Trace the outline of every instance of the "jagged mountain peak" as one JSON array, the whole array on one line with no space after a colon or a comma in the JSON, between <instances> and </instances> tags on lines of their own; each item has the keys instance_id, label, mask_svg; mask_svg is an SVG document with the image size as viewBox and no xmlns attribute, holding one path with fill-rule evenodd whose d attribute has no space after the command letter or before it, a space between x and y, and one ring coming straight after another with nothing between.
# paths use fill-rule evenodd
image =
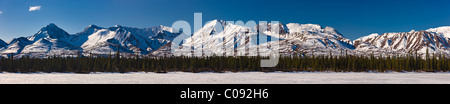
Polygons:
<instances>
[{"instance_id":1,"label":"jagged mountain peak","mask_svg":"<svg viewBox=\"0 0 450 104\"><path fill-rule=\"evenodd\" d=\"M216 19L215 20L209 21L201 28L198 30L194 32L193 37L200 37L207 36L220 33L221 32L225 29L226 23L225 21Z\"/></svg>"},{"instance_id":2,"label":"jagged mountain peak","mask_svg":"<svg viewBox=\"0 0 450 104\"><path fill-rule=\"evenodd\" d=\"M59 39L66 38L70 36L70 34L69 34L65 31L57 26L53 23L48 24L46 27L41 28L39 32L38 32L34 35L28 38L28 39L32 41L36 41L42 38L53 39Z\"/></svg>"},{"instance_id":3,"label":"jagged mountain peak","mask_svg":"<svg viewBox=\"0 0 450 104\"><path fill-rule=\"evenodd\" d=\"M57 26L55 26L57 25L53 23L49 23L46 27L53 28L60 28Z\"/></svg>"},{"instance_id":4,"label":"jagged mountain peak","mask_svg":"<svg viewBox=\"0 0 450 104\"><path fill-rule=\"evenodd\" d=\"M59 31L60 30L65 31L59 27L55 24L53 23L48 24L46 27L41 28L41 30L48 31L54 30Z\"/></svg>"},{"instance_id":5,"label":"jagged mountain peak","mask_svg":"<svg viewBox=\"0 0 450 104\"><path fill-rule=\"evenodd\" d=\"M80 32L86 34L91 34L96 31L100 29L104 29L105 28L95 25L90 25L86 27L83 32Z\"/></svg>"}]
</instances>

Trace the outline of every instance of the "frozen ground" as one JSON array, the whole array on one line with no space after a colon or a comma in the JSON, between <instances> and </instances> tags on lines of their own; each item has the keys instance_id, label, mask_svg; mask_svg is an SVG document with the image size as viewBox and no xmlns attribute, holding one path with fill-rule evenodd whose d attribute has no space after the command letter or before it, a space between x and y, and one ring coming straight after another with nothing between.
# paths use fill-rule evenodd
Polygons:
<instances>
[{"instance_id":1,"label":"frozen ground","mask_svg":"<svg viewBox=\"0 0 450 104\"><path fill-rule=\"evenodd\" d=\"M44 73L21 74L13 73L0 73L0 83L3 84L76 84L381 84L450 84L450 73L446 72L436 73L395 73L397 72L389 73L350 73L318 72L279 72L265 73L261 72L223 73L195 73L173 72L164 74L152 73L145 73L128 73L124 74L114 73L79 74L63 73L50 73L52 74Z\"/></svg>"}]
</instances>

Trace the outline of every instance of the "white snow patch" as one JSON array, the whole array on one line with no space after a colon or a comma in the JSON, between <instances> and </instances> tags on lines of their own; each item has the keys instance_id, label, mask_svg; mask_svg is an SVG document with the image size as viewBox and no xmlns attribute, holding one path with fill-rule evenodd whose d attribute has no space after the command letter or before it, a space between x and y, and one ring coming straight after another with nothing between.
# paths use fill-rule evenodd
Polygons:
<instances>
[{"instance_id":1,"label":"white snow patch","mask_svg":"<svg viewBox=\"0 0 450 104\"><path fill-rule=\"evenodd\" d=\"M450 26L441 26L443 27L432 28L425 31L432 32L434 32L440 34L441 34L447 38L450 38Z\"/></svg>"},{"instance_id":2,"label":"white snow patch","mask_svg":"<svg viewBox=\"0 0 450 104\"><path fill-rule=\"evenodd\" d=\"M437 73L419 73L413 72L401 73L397 72L385 73L359 73L353 72L347 73L325 72L273 72L269 73L259 72L244 72L234 73L230 72L222 73L195 73L175 72L171 72L163 74L153 73L136 72L134 73L128 73L124 74L114 73L100 73L84 74L62 73L37 73L29 74L7 73L0 73L0 84L450 84L450 73L443 72Z\"/></svg>"}]
</instances>

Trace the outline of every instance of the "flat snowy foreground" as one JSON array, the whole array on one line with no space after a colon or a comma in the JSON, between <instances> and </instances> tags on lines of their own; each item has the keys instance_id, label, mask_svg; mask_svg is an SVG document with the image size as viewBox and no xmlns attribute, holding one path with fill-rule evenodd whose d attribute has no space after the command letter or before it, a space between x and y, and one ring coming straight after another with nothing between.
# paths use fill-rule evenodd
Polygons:
<instances>
[{"instance_id":1,"label":"flat snowy foreground","mask_svg":"<svg viewBox=\"0 0 450 104\"><path fill-rule=\"evenodd\" d=\"M173 72L163 74L153 73L143 73L128 73L124 74L114 73L79 74L63 73L34 73L30 74L4 73L0 73L0 83L5 84L381 84L450 84L450 73L445 72L439 73L359 73L310 72L279 72L265 73L261 72L221 73L195 73Z\"/></svg>"}]
</instances>

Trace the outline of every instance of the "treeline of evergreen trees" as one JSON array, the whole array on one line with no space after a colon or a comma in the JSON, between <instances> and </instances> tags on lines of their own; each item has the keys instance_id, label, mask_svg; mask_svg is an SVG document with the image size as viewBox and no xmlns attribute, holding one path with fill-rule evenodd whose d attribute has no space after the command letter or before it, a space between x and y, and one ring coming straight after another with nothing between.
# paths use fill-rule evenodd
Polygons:
<instances>
[{"instance_id":1,"label":"treeline of evergreen trees","mask_svg":"<svg viewBox=\"0 0 450 104\"><path fill-rule=\"evenodd\" d=\"M233 72L256 71L268 72L275 71L325 71L348 72L353 72L376 71L380 72L391 71L426 71L430 72L443 71L449 71L450 67L450 60L443 55L427 55L426 58L422 58L416 55L410 55L401 57L397 56L390 56L382 57L381 55L376 57L373 55L361 56L353 56L349 55L341 56L326 55L316 56L304 56L280 57L278 65L272 68L264 68L260 67L260 60L268 58L255 56L251 57L225 57L221 56L203 57L164 57L152 58L148 57L140 58L119 58L119 56L93 57L60 57L38 58L23 57L18 59L8 58L4 58L0 59L0 72L20 72L24 73L43 72L72 72L79 73L102 72L136 72L140 71L149 72L167 72L172 71L195 72L203 72L207 71L212 72L224 72L229 71Z\"/></svg>"}]
</instances>

